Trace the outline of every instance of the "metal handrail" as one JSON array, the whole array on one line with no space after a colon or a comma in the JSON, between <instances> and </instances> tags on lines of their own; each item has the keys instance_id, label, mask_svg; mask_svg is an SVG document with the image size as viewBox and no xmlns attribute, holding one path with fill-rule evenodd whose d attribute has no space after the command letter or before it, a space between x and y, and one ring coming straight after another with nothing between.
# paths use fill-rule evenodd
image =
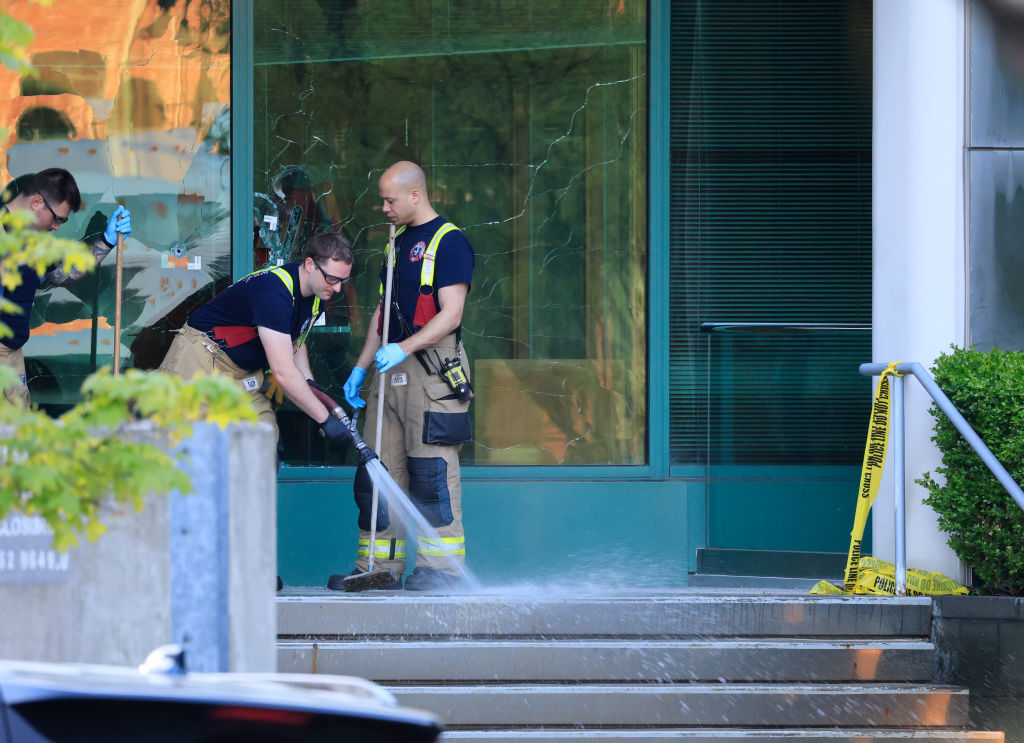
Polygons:
<instances>
[{"instance_id":1,"label":"metal handrail","mask_svg":"<svg viewBox=\"0 0 1024 743\"><path fill-rule=\"evenodd\" d=\"M904 411L903 400L903 378L899 376L890 376L890 390L892 409L892 438L896 441L893 460L894 470L894 483L896 595L906 595L905 455ZM925 368L919 362L901 362L894 367L897 374L914 376L1010 495L1019 506L1024 510L1024 492L993 454L954 405L938 386ZM860 374L867 376L879 376L888 366L883 363L864 363L859 368Z\"/></svg>"},{"instance_id":2,"label":"metal handrail","mask_svg":"<svg viewBox=\"0 0 1024 743\"><path fill-rule=\"evenodd\" d=\"M699 323L698 328L699 332L706 333L729 331L815 331L870 332L872 324L848 323L813 322L715 322L707 321Z\"/></svg>"}]
</instances>

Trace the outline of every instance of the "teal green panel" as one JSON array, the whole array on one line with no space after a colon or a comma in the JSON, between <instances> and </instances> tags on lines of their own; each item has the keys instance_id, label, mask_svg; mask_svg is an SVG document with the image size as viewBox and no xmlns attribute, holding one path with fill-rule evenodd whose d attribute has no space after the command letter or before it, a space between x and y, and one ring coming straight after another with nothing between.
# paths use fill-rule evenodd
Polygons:
<instances>
[{"instance_id":1,"label":"teal green panel","mask_svg":"<svg viewBox=\"0 0 1024 743\"><path fill-rule=\"evenodd\" d=\"M713 547L797 551L843 552L848 549L855 508L859 468L852 466L777 467L767 466L710 467L711 476L708 486L708 544ZM870 527L866 530L864 552L870 551Z\"/></svg>"},{"instance_id":2,"label":"teal green panel","mask_svg":"<svg viewBox=\"0 0 1024 743\"><path fill-rule=\"evenodd\" d=\"M253 271L252 233L253 194L249 185L253 183L253 97L254 83L253 60L253 12L251 0L233 0L231 9L232 33L232 66L231 71L232 87L231 122L232 230L232 275L236 279Z\"/></svg>"},{"instance_id":3,"label":"teal green panel","mask_svg":"<svg viewBox=\"0 0 1024 743\"><path fill-rule=\"evenodd\" d=\"M671 164L670 90L671 73L670 0L652 0L649 6L649 69L650 101L649 124L649 168L648 179L650 192L649 211L649 308L669 307L671 286L670 216L663 204L670 202L671 194L670 168ZM669 312L650 312L648 352L649 376L649 436L648 463L657 476L664 476L668 473L671 423L669 406L664 404L670 393L670 351L671 344Z\"/></svg>"},{"instance_id":4,"label":"teal green panel","mask_svg":"<svg viewBox=\"0 0 1024 743\"><path fill-rule=\"evenodd\" d=\"M357 539L356 510L353 500L351 480L309 482L278 481L278 572L287 586L325 586L329 575L339 572L347 573L352 570Z\"/></svg>"},{"instance_id":5,"label":"teal green panel","mask_svg":"<svg viewBox=\"0 0 1024 743\"><path fill-rule=\"evenodd\" d=\"M688 572L696 572L697 566L696 552L698 548L707 546L708 520L708 512L707 483L702 480L686 482L687 492L687 523L689 552L688 553Z\"/></svg>"},{"instance_id":6,"label":"teal green panel","mask_svg":"<svg viewBox=\"0 0 1024 743\"><path fill-rule=\"evenodd\" d=\"M689 543L688 508L704 500L699 484L679 481L576 481L568 482L464 481L463 507L469 567L485 586L534 583L607 586L613 588L685 586L695 547ZM288 586L323 586L331 573L351 571L358 534L350 481L341 480L332 482L282 481L278 487L278 571Z\"/></svg>"},{"instance_id":7,"label":"teal green panel","mask_svg":"<svg viewBox=\"0 0 1024 743\"><path fill-rule=\"evenodd\" d=\"M645 482L640 481L554 482L478 482L464 489L464 518L470 567L487 584L542 582L607 585L611 588L685 586L687 569L687 483L675 481Z\"/></svg>"}]
</instances>

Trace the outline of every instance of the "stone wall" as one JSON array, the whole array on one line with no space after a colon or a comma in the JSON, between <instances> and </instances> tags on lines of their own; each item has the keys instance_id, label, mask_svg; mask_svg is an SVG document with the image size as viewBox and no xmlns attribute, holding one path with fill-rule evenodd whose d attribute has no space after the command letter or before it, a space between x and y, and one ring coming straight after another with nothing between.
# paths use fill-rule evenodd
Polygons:
<instances>
[{"instance_id":1,"label":"stone wall","mask_svg":"<svg viewBox=\"0 0 1024 743\"><path fill-rule=\"evenodd\" d=\"M191 494L149 495L141 512L126 506L108 507L102 519L109 529L96 543L84 542L64 556L50 551L46 534L33 534L33 523L21 517L0 528L0 658L48 661L137 665L157 646L172 642L183 644L191 671L275 671L276 599L276 466L273 433L267 425L235 425L223 430L212 424L194 425L193 435L180 445L195 491ZM155 441L155 433L147 423L132 426L125 434L139 440Z\"/></svg>"},{"instance_id":2,"label":"stone wall","mask_svg":"<svg viewBox=\"0 0 1024 743\"><path fill-rule=\"evenodd\" d=\"M931 636L936 648L935 682L969 687L970 695L970 728L1005 731L1007 743L1024 743L1024 599L1011 597L943 596L934 598Z\"/></svg>"}]
</instances>

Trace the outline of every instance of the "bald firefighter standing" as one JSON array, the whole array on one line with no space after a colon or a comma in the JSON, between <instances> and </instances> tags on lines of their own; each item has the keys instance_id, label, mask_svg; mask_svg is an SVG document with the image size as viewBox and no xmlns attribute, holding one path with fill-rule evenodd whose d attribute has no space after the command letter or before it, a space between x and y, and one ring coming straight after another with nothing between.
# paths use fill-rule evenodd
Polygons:
<instances>
[{"instance_id":1,"label":"bald firefighter standing","mask_svg":"<svg viewBox=\"0 0 1024 743\"><path fill-rule=\"evenodd\" d=\"M429 202L425 174L416 164L402 160L385 171L378 184L384 215L396 226L394 274L387 344L381 347L387 260L381 270L382 299L369 323L370 330L356 364L344 387L346 401L355 408L365 405L359 394L371 362L377 369L370 386L364 438L371 443L376 437L378 386L386 379L380 457L395 482L405 491L437 535L419 536L415 571L405 579L405 590L426 591L453 587L466 554L462 521L459 449L472 438L469 411L468 361L461 340L461 322L475 262L473 251L462 231L437 214ZM358 467L354 484L360 530L354 576L369 570L369 550L374 549L374 571L389 571L393 580L387 587L400 590L406 565L406 537L403 525L391 517L383 501L379 504L374 545L370 544L372 484L364 466ZM344 590L344 575L334 575L327 586Z\"/></svg>"}]
</instances>

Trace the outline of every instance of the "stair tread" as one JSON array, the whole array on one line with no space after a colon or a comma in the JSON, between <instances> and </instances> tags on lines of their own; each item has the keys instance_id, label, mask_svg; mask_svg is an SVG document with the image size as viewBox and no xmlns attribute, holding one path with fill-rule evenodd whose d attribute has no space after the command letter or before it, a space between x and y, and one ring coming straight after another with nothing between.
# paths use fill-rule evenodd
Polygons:
<instances>
[{"instance_id":1,"label":"stair tread","mask_svg":"<svg viewBox=\"0 0 1024 743\"><path fill-rule=\"evenodd\" d=\"M447 728L439 743L555 742L596 738L608 743L643 743L675 738L716 743L818 741L822 743L888 741L1004 743L999 732L967 731L969 692L966 688L930 683L935 648L929 637L933 605L929 597L810 596L794 592L687 590L585 596L508 594L452 596L322 593L279 595L279 666L302 672L352 673L376 680L404 705L434 712Z\"/></svg>"},{"instance_id":2,"label":"stair tread","mask_svg":"<svg viewBox=\"0 0 1024 743\"><path fill-rule=\"evenodd\" d=\"M931 642L917 638L893 638L889 639L865 638L781 638L759 639L744 638L688 639L630 639L596 638L554 640L539 638L490 638L468 639L461 637L453 639L368 639L356 636L349 639L286 639L278 641L278 646L284 648L316 646L322 648L392 648L399 651L410 648L532 647L563 648L573 651L580 648L625 648L648 649L671 648L794 648L810 650L821 649L918 649L928 651L935 649Z\"/></svg>"},{"instance_id":3,"label":"stair tread","mask_svg":"<svg viewBox=\"0 0 1024 743\"><path fill-rule=\"evenodd\" d=\"M374 636L557 636L570 637L621 636L683 637L736 636L769 637L800 635L839 637L862 636L886 637L901 636L928 637L932 606L928 597L880 597L741 594L686 594L618 595L589 597L481 595L469 596L343 595L333 594L279 596L277 600L279 633L284 638Z\"/></svg>"},{"instance_id":4,"label":"stair tread","mask_svg":"<svg viewBox=\"0 0 1024 743\"><path fill-rule=\"evenodd\" d=\"M410 691L441 694L471 692L483 694L499 694L531 692L542 694L571 694L581 691L588 693L602 693L607 692L649 694L686 692L692 694L723 694L727 693L746 694L844 694L857 695L880 694L947 694L967 696L967 687L907 682L891 682L854 684L845 682L829 683L773 683L739 682L717 683L695 682L671 683L602 682L578 685L525 683L491 684L469 683L447 683L442 686L400 684L384 686L394 694Z\"/></svg>"},{"instance_id":5,"label":"stair tread","mask_svg":"<svg viewBox=\"0 0 1024 743\"><path fill-rule=\"evenodd\" d=\"M662 726L694 727L717 726L816 727L826 720L834 727L961 727L967 724L968 703L967 690L913 685L855 687L848 685L749 685L663 684L659 685L597 684L593 685L510 685L502 686L460 685L436 687L385 686L402 705L423 709L438 715L445 726L473 727L488 726L569 726L582 723L597 727L634 726L653 723Z\"/></svg>"},{"instance_id":6,"label":"stair tread","mask_svg":"<svg viewBox=\"0 0 1024 743\"><path fill-rule=\"evenodd\" d=\"M836 741L848 739L865 743L875 740L966 741L981 743L1002 743L1004 736L1002 732L990 731L963 730L952 728L892 728L886 729L849 727L845 728L820 727L780 728L771 729L742 727L689 728L648 728L644 727L603 729L567 729L547 728L543 729L499 728L481 729L448 729L443 732L440 741L480 741L521 740L533 742L597 739L608 741L623 740L638 743L643 740L686 739L704 739L722 741L735 739L764 741L800 739L805 742L821 739Z\"/></svg>"}]
</instances>

